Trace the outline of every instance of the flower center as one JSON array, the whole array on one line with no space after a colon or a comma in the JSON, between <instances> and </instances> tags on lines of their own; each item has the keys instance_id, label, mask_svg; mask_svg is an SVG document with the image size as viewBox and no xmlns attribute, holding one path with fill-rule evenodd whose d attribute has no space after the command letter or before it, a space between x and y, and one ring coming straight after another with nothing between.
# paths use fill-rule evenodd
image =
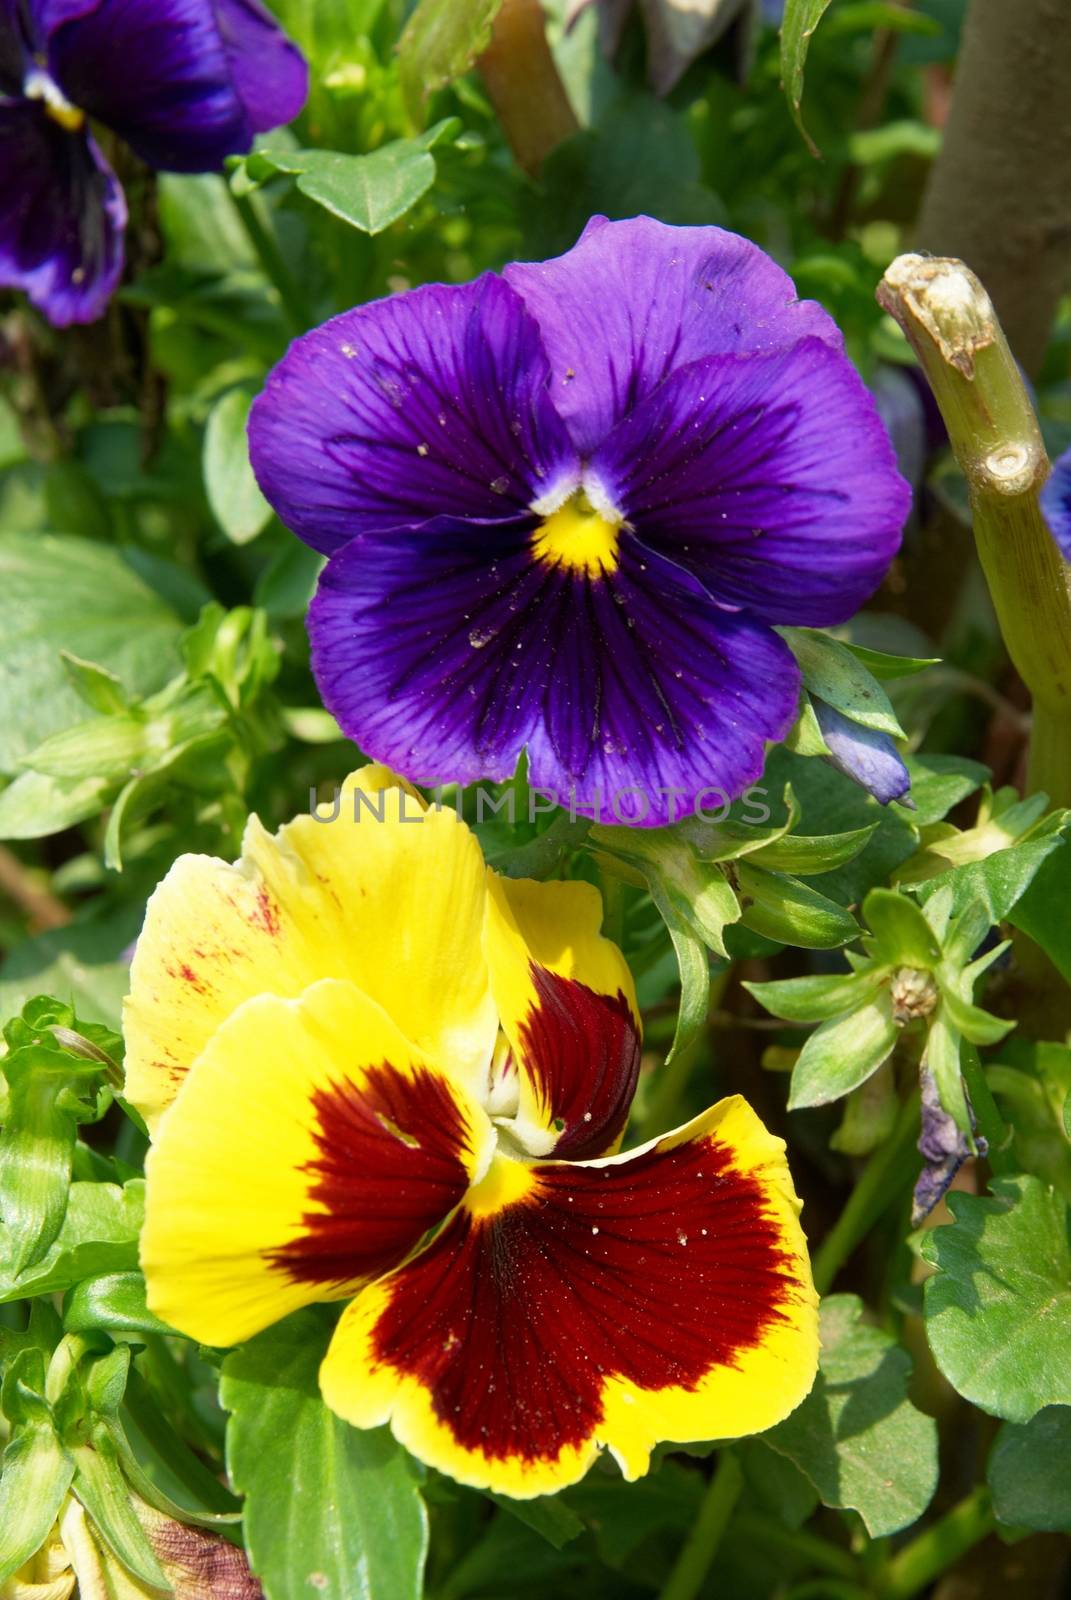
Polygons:
<instances>
[{"instance_id":1,"label":"flower center","mask_svg":"<svg viewBox=\"0 0 1071 1600\"><path fill-rule=\"evenodd\" d=\"M577 489L563 505L544 520L534 536L533 550L537 559L551 565L560 565L596 577L616 570L619 522L610 520L594 508L583 489Z\"/></svg>"},{"instance_id":2,"label":"flower center","mask_svg":"<svg viewBox=\"0 0 1071 1600\"><path fill-rule=\"evenodd\" d=\"M70 103L46 71L35 68L27 74L23 84L23 93L27 99L42 101L46 114L67 131L75 132L81 129L85 122L85 113Z\"/></svg>"},{"instance_id":3,"label":"flower center","mask_svg":"<svg viewBox=\"0 0 1071 1600\"><path fill-rule=\"evenodd\" d=\"M496 1152L486 1173L468 1192L464 1200L464 1208L476 1218L491 1216L529 1195L536 1186L538 1181L530 1167L504 1154Z\"/></svg>"}]
</instances>

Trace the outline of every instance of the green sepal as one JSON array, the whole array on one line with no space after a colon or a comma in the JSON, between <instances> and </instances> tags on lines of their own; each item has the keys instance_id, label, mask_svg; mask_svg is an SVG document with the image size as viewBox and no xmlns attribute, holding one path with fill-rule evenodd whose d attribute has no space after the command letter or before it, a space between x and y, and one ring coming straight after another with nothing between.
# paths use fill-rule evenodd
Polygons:
<instances>
[{"instance_id":1,"label":"green sepal","mask_svg":"<svg viewBox=\"0 0 1071 1600\"><path fill-rule=\"evenodd\" d=\"M942 989L942 1005L955 1028L971 1043L981 1046L995 1044L1007 1036L1016 1027L1014 1020L998 1018L964 998L948 986Z\"/></svg>"},{"instance_id":2,"label":"green sepal","mask_svg":"<svg viewBox=\"0 0 1071 1600\"><path fill-rule=\"evenodd\" d=\"M963 1082L960 1058L961 1036L945 1006L942 1002L930 1023L922 1064L932 1073L941 1104L974 1147L974 1135Z\"/></svg>"},{"instance_id":3,"label":"green sepal","mask_svg":"<svg viewBox=\"0 0 1071 1600\"><path fill-rule=\"evenodd\" d=\"M804 876L820 875L848 864L862 852L880 825L876 823L868 826L828 835L812 835L791 834L760 848L750 857L754 864L769 870Z\"/></svg>"},{"instance_id":4,"label":"green sepal","mask_svg":"<svg viewBox=\"0 0 1071 1600\"><path fill-rule=\"evenodd\" d=\"M90 1443L77 1446L71 1451L74 1462L73 1492L82 1503L104 1541L116 1557L137 1579L164 1594L171 1593L170 1586L134 1510L129 1489L120 1467L118 1453L108 1428L100 1422L94 1427Z\"/></svg>"},{"instance_id":5,"label":"green sepal","mask_svg":"<svg viewBox=\"0 0 1071 1600\"><path fill-rule=\"evenodd\" d=\"M807 628L781 627L776 630L784 637L798 661L805 689L857 724L899 739L906 737L886 693L857 654L848 647L824 633Z\"/></svg>"},{"instance_id":6,"label":"green sepal","mask_svg":"<svg viewBox=\"0 0 1071 1600\"><path fill-rule=\"evenodd\" d=\"M876 949L884 963L893 966L902 966L931 971L941 962L941 949L938 939L929 921L917 904L906 896L890 889L875 888L869 892L863 904L863 914L872 932Z\"/></svg>"},{"instance_id":7,"label":"green sepal","mask_svg":"<svg viewBox=\"0 0 1071 1600\"><path fill-rule=\"evenodd\" d=\"M645 883L669 934L677 960L681 990L676 1029L667 1061L673 1061L705 1025L709 1002L710 982L709 949L726 958L724 928L739 919L740 906L720 866L701 861L688 841L675 829L634 830L599 826L591 829L590 840L615 863L619 863Z\"/></svg>"},{"instance_id":8,"label":"green sepal","mask_svg":"<svg viewBox=\"0 0 1071 1600\"><path fill-rule=\"evenodd\" d=\"M798 718L783 741L784 747L795 754L805 757L824 757L830 754L809 695L802 690Z\"/></svg>"},{"instance_id":9,"label":"green sepal","mask_svg":"<svg viewBox=\"0 0 1071 1600\"><path fill-rule=\"evenodd\" d=\"M899 1031L893 1019L889 994L882 995L848 1016L823 1023L807 1040L793 1070L788 1104L790 1110L823 1104L839 1099L869 1078L894 1050Z\"/></svg>"},{"instance_id":10,"label":"green sepal","mask_svg":"<svg viewBox=\"0 0 1071 1600\"><path fill-rule=\"evenodd\" d=\"M66 1213L77 1124L97 1119L109 1101L98 1097L103 1065L73 1056L51 1038L18 1047L1 1062L9 1091L5 1125L0 1140L0 1206L6 1227L6 1271L16 1278L43 1258L60 1231ZM82 1097L93 1093L92 1103Z\"/></svg>"},{"instance_id":11,"label":"green sepal","mask_svg":"<svg viewBox=\"0 0 1071 1600\"><path fill-rule=\"evenodd\" d=\"M860 928L849 911L791 876L769 871L742 859L734 864L740 907L740 919L746 927L778 942L816 949L836 948L857 938Z\"/></svg>"},{"instance_id":12,"label":"green sepal","mask_svg":"<svg viewBox=\"0 0 1071 1600\"><path fill-rule=\"evenodd\" d=\"M64 1305L63 1326L69 1332L103 1331L117 1339L149 1335L173 1335L175 1331L147 1310L145 1276L139 1271L129 1271L86 1278L72 1289Z\"/></svg>"},{"instance_id":13,"label":"green sepal","mask_svg":"<svg viewBox=\"0 0 1071 1600\"><path fill-rule=\"evenodd\" d=\"M46 1371L45 1352L34 1344L19 1349L5 1366L0 1391L0 1410L10 1423L16 1427L22 1424L34 1425L51 1424L51 1409L46 1398Z\"/></svg>"},{"instance_id":14,"label":"green sepal","mask_svg":"<svg viewBox=\"0 0 1071 1600\"><path fill-rule=\"evenodd\" d=\"M0 1461L0 1587L44 1545L74 1478L75 1461L61 1444L49 1423L31 1424L16 1433L7 1446Z\"/></svg>"},{"instance_id":15,"label":"green sepal","mask_svg":"<svg viewBox=\"0 0 1071 1600\"><path fill-rule=\"evenodd\" d=\"M844 645L874 677L880 680L893 680L906 676L914 675L927 668L941 664L941 658L921 658L895 655L865 647L854 642L845 641Z\"/></svg>"},{"instance_id":16,"label":"green sepal","mask_svg":"<svg viewBox=\"0 0 1071 1600\"><path fill-rule=\"evenodd\" d=\"M812 976L763 982L744 981L742 986L775 1016L798 1022L823 1022L856 1010L869 1001L879 987L885 975L881 969L868 969L864 973Z\"/></svg>"}]
</instances>

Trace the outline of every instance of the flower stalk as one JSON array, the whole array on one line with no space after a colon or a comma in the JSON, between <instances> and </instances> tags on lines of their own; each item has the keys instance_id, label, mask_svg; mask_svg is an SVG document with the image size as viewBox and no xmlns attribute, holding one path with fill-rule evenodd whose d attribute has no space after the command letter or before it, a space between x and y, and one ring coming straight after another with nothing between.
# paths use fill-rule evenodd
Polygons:
<instances>
[{"instance_id":1,"label":"flower stalk","mask_svg":"<svg viewBox=\"0 0 1071 1600\"><path fill-rule=\"evenodd\" d=\"M953 452L967 479L976 543L1009 654L1031 694L1034 708L1029 770L1030 789L1045 791L1057 806L1071 803L1071 570L1063 561L1039 510L1038 493L1051 470L1034 412L1022 378L985 289L966 265L955 259L903 255L891 264L876 293L880 304L898 322L916 352L944 418Z\"/></svg>"},{"instance_id":2,"label":"flower stalk","mask_svg":"<svg viewBox=\"0 0 1071 1600\"><path fill-rule=\"evenodd\" d=\"M518 164L529 174L537 173L547 155L560 143L578 131L579 125L564 88L546 37L544 16L539 0L503 0L493 27L491 41L478 63L484 86Z\"/></svg>"}]
</instances>

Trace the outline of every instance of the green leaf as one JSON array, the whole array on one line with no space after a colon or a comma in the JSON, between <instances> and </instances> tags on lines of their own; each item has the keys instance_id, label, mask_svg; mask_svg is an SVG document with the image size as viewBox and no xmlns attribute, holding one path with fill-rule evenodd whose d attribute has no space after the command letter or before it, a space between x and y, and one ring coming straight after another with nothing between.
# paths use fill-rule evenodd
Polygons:
<instances>
[{"instance_id":1,"label":"green leaf","mask_svg":"<svg viewBox=\"0 0 1071 1600\"><path fill-rule=\"evenodd\" d=\"M1013 1129L1016 1165L1058 1188L1071 1201L1071 1131L1064 1126L1064 1111L1071 1096L1071 1048L1063 1044L1010 1039L1002 1048L999 1061L986 1067L986 1081L1000 1103L1002 1113Z\"/></svg>"},{"instance_id":2,"label":"green leaf","mask_svg":"<svg viewBox=\"0 0 1071 1600\"><path fill-rule=\"evenodd\" d=\"M810 629L785 627L778 630L786 639L797 659L806 689L856 723L895 738L905 736L887 695L855 652L826 634Z\"/></svg>"},{"instance_id":3,"label":"green leaf","mask_svg":"<svg viewBox=\"0 0 1071 1600\"><path fill-rule=\"evenodd\" d=\"M1049 1532L1071 1532L1071 1476L1067 1469L1071 1454L1071 1407L1053 1406L1042 1409L1025 1424L1005 1423L999 1433L989 1457L987 1474L997 1520L1011 1526Z\"/></svg>"},{"instance_id":4,"label":"green leaf","mask_svg":"<svg viewBox=\"0 0 1071 1600\"><path fill-rule=\"evenodd\" d=\"M326 1408L319 1394L318 1372L329 1334L318 1314L303 1311L259 1336L224 1360L221 1400L231 1415L227 1430L227 1465L233 1485L246 1496L245 1537L252 1568L264 1584L267 1600L288 1600L314 1592L324 1600L419 1600L427 1540L426 1515L405 1453L384 1429L365 1431L351 1428Z\"/></svg>"},{"instance_id":5,"label":"green leaf","mask_svg":"<svg viewBox=\"0 0 1071 1600\"><path fill-rule=\"evenodd\" d=\"M980 763L962 757L928 754L923 756L907 757L906 762L911 778L910 796L914 804L914 810L900 808L904 816L917 830L942 820L952 808L980 788L990 776L989 769Z\"/></svg>"},{"instance_id":6,"label":"green leaf","mask_svg":"<svg viewBox=\"0 0 1071 1600\"><path fill-rule=\"evenodd\" d=\"M76 1182L70 1186L66 1215L59 1233L43 1259L16 1279L8 1265L10 1248L6 1228L0 1224L0 1302L65 1291L87 1277L136 1268L138 1259L137 1239L144 1216L144 1181L136 1178L121 1188L113 1184Z\"/></svg>"},{"instance_id":7,"label":"green leaf","mask_svg":"<svg viewBox=\"0 0 1071 1600\"><path fill-rule=\"evenodd\" d=\"M1023 842L995 852L982 860L941 872L918 884L917 892L923 903L943 887L950 886L953 892L953 914L959 914L969 906L977 906L985 910L991 927L1008 919L1012 911L1028 891L1049 858L1065 844L1062 819L1053 819L1055 825L1033 835Z\"/></svg>"},{"instance_id":8,"label":"green leaf","mask_svg":"<svg viewBox=\"0 0 1071 1600\"><path fill-rule=\"evenodd\" d=\"M174 1330L147 1310L145 1281L141 1271L128 1271L87 1278L75 1286L64 1305L63 1324L67 1332L104 1331L117 1339L132 1334L173 1334Z\"/></svg>"},{"instance_id":9,"label":"green leaf","mask_svg":"<svg viewBox=\"0 0 1071 1600\"><path fill-rule=\"evenodd\" d=\"M791 1460L810 1480L827 1506L858 1510L873 1538L889 1535L917 1521L931 1501L938 1479L936 1424L906 1398L911 1359L886 1333L862 1321L863 1305L854 1295L835 1295L822 1301L820 1370L811 1394L788 1419L760 1437Z\"/></svg>"},{"instance_id":10,"label":"green leaf","mask_svg":"<svg viewBox=\"0 0 1071 1600\"><path fill-rule=\"evenodd\" d=\"M554 1496L542 1496L528 1500L520 1500L488 1491L489 1499L537 1533L556 1549L561 1549L584 1531L584 1523L562 1500Z\"/></svg>"},{"instance_id":11,"label":"green leaf","mask_svg":"<svg viewBox=\"0 0 1071 1600\"><path fill-rule=\"evenodd\" d=\"M394 140L368 155L351 155L325 150L258 151L257 158L268 161L279 171L294 175L300 191L335 215L370 235L379 234L400 218L432 187L436 173L436 163L429 150L457 129L456 119L445 119L417 138Z\"/></svg>"},{"instance_id":12,"label":"green leaf","mask_svg":"<svg viewBox=\"0 0 1071 1600\"><path fill-rule=\"evenodd\" d=\"M942 1002L930 1023L922 1062L933 1076L941 1104L952 1117L973 1146L973 1130L962 1077L961 1054L962 1038L946 1007Z\"/></svg>"},{"instance_id":13,"label":"green leaf","mask_svg":"<svg viewBox=\"0 0 1071 1600\"><path fill-rule=\"evenodd\" d=\"M781 28L781 80L793 118L811 153L817 158L821 154L803 123L801 108L806 58L814 31L832 0L786 0Z\"/></svg>"},{"instance_id":14,"label":"green leaf","mask_svg":"<svg viewBox=\"0 0 1071 1600\"><path fill-rule=\"evenodd\" d=\"M752 865L750 860L741 860L733 864L741 910L740 917L745 926L771 939L805 948L824 949L837 948L857 938L860 930L853 916L843 907L794 878Z\"/></svg>"},{"instance_id":15,"label":"green leaf","mask_svg":"<svg viewBox=\"0 0 1071 1600\"><path fill-rule=\"evenodd\" d=\"M1067 982L1071 984L1071 917L1067 914L1071 901L1071 849L1060 849L1044 862L1033 878L1029 887L1009 913L1009 920L1042 948Z\"/></svg>"},{"instance_id":16,"label":"green leaf","mask_svg":"<svg viewBox=\"0 0 1071 1600\"><path fill-rule=\"evenodd\" d=\"M1068 1202L1036 1178L1024 1176L995 1179L991 1199L953 1192L947 1198L955 1223L934 1229L923 1243L922 1254L938 1271L926 1282L924 1298L927 1334L937 1365L956 1391L986 1412L1023 1424L1045 1406L1071 1403L1071 1247L1068 1236Z\"/></svg>"},{"instance_id":17,"label":"green leaf","mask_svg":"<svg viewBox=\"0 0 1071 1600\"><path fill-rule=\"evenodd\" d=\"M157 690L176 668L175 645L181 625L177 615L132 568L119 550L81 538L10 533L0 536L0 586L6 605L5 627L0 642L0 772L14 773L20 758L45 737L84 718L83 703L70 680L61 653L71 653L116 674L126 689L142 695Z\"/></svg>"},{"instance_id":18,"label":"green leaf","mask_svg":"<svg viewBox=\"0 0 1071 1600\"><path fill-rule=\"evenodd\" d=\"M823 1023L807 1040L793 1070L788 1109L795 1109L827 1103L842 1097L870 1077L893 1050L899 1031L892 1018L890 1001L887 993L846 1017Z\"/></svg>"},{"instance_id":19,"label":"green leaf","mask_svg":"<svg viewBox=\"0 0 1071 1600\"><path fill-rule=\"evenodd\" d=\"M206 492L213 515L232 543L245 544L258 536L272 518L272 509L260 491L250 463L246 430L253 397L241 389L232 389L215 404L206 423L203 452L203 469Z\"/></svg>"},{"instance_id":20,"label":"green leaf","mask_svg":"<svg viewBox=\"0 0 1071 1600\"><path fill-rule=\"evenodd\" d=\"M882 981L882 973L869 971L828 976L809 976L793 979L758 982L744 981L742 986L775 1016L798 1022L817 1022L826 1021L856 1010L870 999Z\"/></svg>"},{"instance_id":21,"label":"green leaf","mask_svg":"<svg viewBox=\"0 0 1071 1600\"><path fill-rule=\"evenodd\" d=\"M69 679L79 696L89 708L102 715L119 714L130 708L130 698L116 675L67 651L61 651L61 659Z\"/></svg>"},{"instance_id":22,"label":"green leaf","mask_svg":"<svg viewBox=\"0 0 1071 1600\"><path fill-rule=\"evenodd\" d=\"M26 840L44 837L60 832L101 812L115 788L112 780L95 776L75 778L55 778L42 773L28 771L20 774L0 794L0 840Z\"/></svg>"},{"instance_id":23,"label":"green leaf","mask_svg":"<svg viewBox=\"0 0 1071 1600\"><path fill-rule=\"evenodd\" d=\"M7 1446L0 1461L0 1586L36 1553L45 1541L59 1512L74 1475L74 1462L46 1422L26 1427L14 1436Z\"/></svg>"},{"instance_id":24,"label":"green leaf","mask_svg":"<svg viewBox=\"0 0 1071 1600\"><path fill-rule=\"evenodd\" d=\"M503 0L471 0L463 5L454 0L420 0L410 17L397 46L400 84L407 107L415 121L422 120L423 105L428 96L451 83L468 71L490 41L492 25Z\"/></svg>"},{"instance_id":25,"label":"green leaf","mask_svg":"<svg viewBox=\"0 0 1071 1600\"><path fill-rule=\"evenodd\" d=\"M880 959L889 965L931 970L940 963L942 951L936 935L924 914L915 901L895 891L875 887L867 896L863 905L863 914L874 935Z\"/></svg>"}]
</instances>

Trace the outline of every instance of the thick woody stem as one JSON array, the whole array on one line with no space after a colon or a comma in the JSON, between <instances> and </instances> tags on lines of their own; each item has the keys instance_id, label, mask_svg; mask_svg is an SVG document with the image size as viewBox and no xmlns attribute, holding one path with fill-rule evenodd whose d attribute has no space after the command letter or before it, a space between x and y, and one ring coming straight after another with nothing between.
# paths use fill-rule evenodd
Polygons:
<instances>
[{"instance_id":1,"label":"thick woody stem","mask_svg":"<svg viewBox=\"0 0 1071 1600\"><path fill-rule=\"evenodd\" d=\"M878 289L879 302L901 326L915 350L942 413L954 454L967 480L977 547L1009 654L1032 696L1034 705L1029 774L1031 789L1044 789L1054 804L1071 806L1071 569L1064 563L1039 511L1038 492L1051 470L1031 403L989 297L974 273L959 260L906 255L893 262Z\"/></svg>"},{"instance_id":2,"label":"thick woody stem","mask_svg":"<svg viewBox=\"0 0 1071 1600\"><path fill-rule=\"evenodd\" d=\"M987 285L1016 356L1031 373L1040 365L1060 295L1071 282L1071 140L1068 136L1067 84L1071 78L1071 39L1066 0L971 0L965 23L949 121L923 202L918 229L918 245L926 251L963 258Z\"/></svg>"},{"instance_id":3,"label":"thick woody stem","mask_svg":"<svg viewBox=\"0 0 1071 1600\"><path fill-rule=\"evenodd\" d=\"M547 41L544 16L539 0L503 0L493 26L490 44L477 62L483 83L518 164L531 175L537 173L547 155L564 140L578 131L579 125L564 88Z\"/></svg>"}]
</instances>

